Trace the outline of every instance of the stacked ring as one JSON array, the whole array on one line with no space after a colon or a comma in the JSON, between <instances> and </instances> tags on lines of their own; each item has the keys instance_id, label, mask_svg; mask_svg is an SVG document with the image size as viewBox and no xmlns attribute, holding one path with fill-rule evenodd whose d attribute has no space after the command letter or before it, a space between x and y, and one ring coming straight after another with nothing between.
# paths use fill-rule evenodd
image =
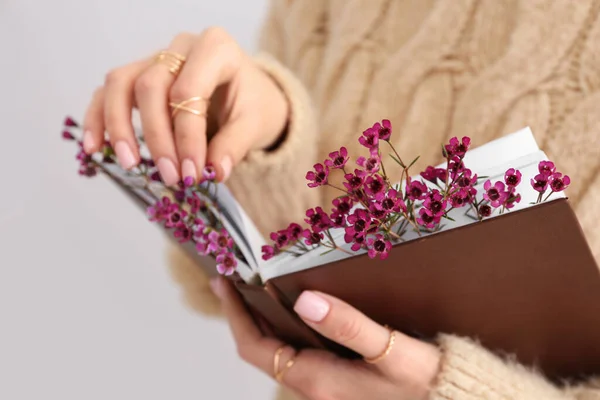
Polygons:
<instances>
[{"instance_id":1,"label":"stacked ring","mask_svg":"<svg viewBox=\"0 0 600 400\"><path fill-rule=\"evenodd\" d=\"M169 51L163 50L157 54L155 58L155 62L162 63L166 65L171 73L176 76L178 75L186 60L186 57L177 53Z\"/></svg>"}]
</instances>

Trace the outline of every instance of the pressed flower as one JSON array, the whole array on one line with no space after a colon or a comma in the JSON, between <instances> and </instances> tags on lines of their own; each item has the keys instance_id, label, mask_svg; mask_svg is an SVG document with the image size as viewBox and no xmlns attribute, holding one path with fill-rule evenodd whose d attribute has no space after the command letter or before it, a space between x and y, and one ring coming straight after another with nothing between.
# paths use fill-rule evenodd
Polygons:
<instances>
[{"instance_id":1,"label":"pressed flower","mask_svg":"<svg viewBox=\"0 0 600 400\"><path fill-rule=\"evenodd\" d=\"M501 206L505 201L508 197L509 193L505 191L505 187L504 182L498 181L493 185L489 179L484 183L484 190L486 191L483 195L484 199L489 201L492 207L496 208Z\"/></svg>"},{"instance_id":2,"label":"pressed flower","mask_svg":"<svg viewBox=\"0 0 600 400\"><path fill-rule=\"evenodd\" d=\"M371 128L369 128L363 132L363 134L359 139L359 143L365 147L372 149L378 148L379 142L379 134L378 130Z\"/></svg>"},{"instance_id":3,"label":"pressed flower","mask_svg":"<svg viewBox=\"0 0 600 400\"><path fill-rule=\"evenodd\" d=\"M311 229L315 232L320 232L329 228L332 226L332 222L329 218L329 216L325 213L321 207L315 207L317 208L306 210L306 217L305 222L311 225Z\"/></svg>"},{"instance_id":4,"label":"pressed flower","mask_svg":"<svg viewBox=\"0 0 600 400\"><path fill-rule=\"evenodd\" d=\"M520 171L513 168L511 168L506 171L504 179L507 186L512 187L516 187L521 181L522 175Z\"/></svg>"},{"instance_id":5,"label":"pressed flower","mask_svg":"<svg viewBox=\"0 0 600 400\"><path fill-rule=\"evenodd\" d=\"M364 185L364 189L367 195L371 196L375 196L384 191L386 187L386 185L382 177L376 174L377 175L372 175L367 177Z\"/></svg>"},{"instance_id":6,"label":"pressed flower","mask_svg":"<svg viewBox=\"0 0 600 400\"><path fill-rule=\"evenodd\" d=\"M555 172L550 178L550 189L554 192L560 192L565 190L570 184L570 178L568 175L564 175L564 177L561 173Z\"/></svg>"},{"instance_id":7,"label":"pressed flower","mask_svg":"<svg viewBox=\"0 0 600 400\"><path fill-rule=\"evenodd\" d=\"M324 167L322 164L315 164L314 167L315 171L307 171L306 178L309 182L307 186L313 188L325 185L327 183L329 172L329 170L327 166Z\"/></svg>"},{"instance_id":8,"label":"pressed flower","mask_svg":"<svg viewBox=\"0 0 600 400\"><path fill-rule=\"evenodd\" d=\"M262 253L262 259L266 261L270 259L276 255L276 249L273 247L268 245L264 245L261 247Z\"/></svg>"},{"instance_id":9,"label":"pressed flower","mask_svg":"<svg viewBox=\"0 0 600 400\"><path fill-rule=\"evenodd\" d=\"M223 275L228 276L233 274L237 265L237 261L231 252L225 252L220 254L216 258L217 265L216 267L218 272Z\"/></svg>"},{"instance_id":10,"label":"pressed flower","mask_svg":"<svg viewBox=\"0 0 600 400\"><path fill-rule=\"evenodd\" d=\"M324 237L324 234L319 232L315 232L308 229L304 230L302 235L305 239L305 243L308 245L315 245L319 244Z\"/></svg>"},{"instance_id":11,"label":"pressed flower","mask_svg":"<svg viewBox=\"0 0 600 400\"><path fill-rule=\"evenodd\" d=\"M409 198L414 201L416 200L420 200L424 199L427 195L427 187L424 183L415 180L410 182L410 183L406 188L406 192Z\"/></svg>"},{"instance_id":12,"label":"pressed flower","mask_svg":"<svg viewBox=\"0 0 600 400\"><path fill-rule=\"evenodd\" d=\"M369 237L367 241L367 245L369 249L368 252L368 256L373 259L378 256L383 260L387 258L392 247L390 240L386 240L382 234L378 234L374 237Z\"/></svg>"},{"instance_id":13,"label":"pressed flower","mask_svg":"<svg viewBox=\"0 0 600 400\"><path fill-rule=\"evenodd\" d=\"M443 183L446 179L447 172L445 169L441 168L435 168L431 166L428 166L424 171L420 173L421 177L433 183L437 183L438 179L442 181Z\"/></svg>"},{"instance_id":14,"label":"pressed flower","mask_svg":"<svg viewBox=\"0 0 600 400\"><path fill-rule=\"evenodd\" d=\"M361 170L355 169L354 174L345 174L344 176L346 180L343 184L350 192L354 192L362 188L364 183L365 177L367 174L366 172Z\"/></svg>"},{"instance_id":15,"label":"pressed flower","mask_svg":"<svg viewBox=\"0 0 600 400\"><path fill-rule=\"evenodd\" d=\"M531 180L531 184L534 190L535 190L541 193L545 192L548 187L548 180L549 176L544 174L545 173L541 173L532 178Z\"/></svg>"},{"instance_id":16,"label":"pressed flower","mask_svg":"<svg viewBox=\"0 0 600 400\"><path fill-rule=\"evenodd\" d=\"M341 169L345 166L349 159L347 150L345 147L341 147L339 151L336 151L329 153L329 159L325 160L325 166L332 169Z\"/></svg>"},{"instance_id":17,"label":"pressed flower","mask_svg":"<svg viewBox=\"0 0 600 400\"><path fill-rule=\"evenodd\" d=\"M538 169L541 175L543 175L548 178L549 177L556 172L556 168L554 163L550 161L541 161L538 165Z\"/></svg>"},{"instance_id":18,"label":"pressed flower","mask_svg":"<svg viewBox=\"0 0 600 400\"><path fill-rule=\"evenodd\" d=\"M489 217L492 213L492 209L489 205L485 204L481 205L480 204L478 211L480 216L483 217Z\"/></svg>"},{"instance_id":19,"label":"pressed flower","mask_svg":"<svg viewBox=\"0 0 600 400\"><path fill-rule=\"evenodd\" d=\"M449 157L453 157L456 156L462 159L470 147L471 141L470 137L463 137L460 142L457 137L454 137L450 140L449 144L445 146L446 151Z\"/></svg>"}]
</instances>

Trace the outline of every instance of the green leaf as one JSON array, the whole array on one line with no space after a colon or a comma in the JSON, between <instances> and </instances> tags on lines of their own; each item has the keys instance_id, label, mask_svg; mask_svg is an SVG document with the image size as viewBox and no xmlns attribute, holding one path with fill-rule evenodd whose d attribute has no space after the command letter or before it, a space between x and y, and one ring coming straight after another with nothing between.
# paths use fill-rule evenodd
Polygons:
<instances>
[{"instance_id":1,"label":"green leaf","mask_svg":"<svg viewBox=\"0 0 600 400\"><path fill-rule=\"evenodd\" d=\"M444 158L447 158L448 156L448 154L446 150L444 145L440 146L442 147L442 154Z\"/></svg>"},{"instance_id":2,"label":"green leaf","mask_svg":"<svg viewBox=\"0 0 600 400\"><path fill-rule=\"evenodd\" d=\"M320 254L322 256L330 253L335 250L337 249L333 248L329 250Z\"/></svg>"},{"instance_id":3,"label":"green leaf","mask_svg":"<svg viewBox=\"0 0 600 400\"><path fill-rule=\"evenodd\" d=\"M420 157L421 156L417 156L410 164L407 168L409 168L413 166Z\"/></svg>"},{"instance_id":4,"label":"green leaf","mask_svg":"<svg viewBox=\"0 0 600 400\"><path fill-rule=\"evenodd\" d=\"M444 215L443 218L445 218L451 221L455 222L456 221L452 218L446 215Z\"/></svg>"},{"instance_id":5,"label":"green leaf","mask_svg":"<svg viewBox=\"0 0 600 400\"><path fill-rule=\"evenodd\" d=\"M391 158L403 168L406 168L404 164L397 158L392 154L389 154Z\"/></svg>"}]
</instances>

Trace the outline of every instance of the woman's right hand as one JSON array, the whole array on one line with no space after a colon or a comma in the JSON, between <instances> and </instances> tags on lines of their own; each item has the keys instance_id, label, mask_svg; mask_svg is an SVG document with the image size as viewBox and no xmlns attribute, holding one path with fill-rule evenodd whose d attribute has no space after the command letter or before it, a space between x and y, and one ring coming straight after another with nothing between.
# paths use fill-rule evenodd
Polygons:
<instances>
[{"instance_id":1,"label":"woman's right hand","mask_svg":"<svg viewBox=\"0 0 600 400\"><path fill-rule=\"evenodd\" d=\"M144 139L165 184L172 185L189 176L197 180L207 162L216 166L218 180L225 181L232 169L249 151L268 148L277 143L288 122L289 106L284 94L271 77L258 67L253 61L225 31L219 28L209 28L199 35L184 33L177 36L166 50L185 56L186 60L178 74L171 73L167 64L158 62L153 58L141 60L113 70L107 74L104 85L95 92L84 121L84 149L88 154L100 150L106 132L122 168L131 169L139 163L140 156L131 118L132 109L136 107L140 113ZM217 130L209 143L207 139L207 117L179 110L171 119L170 102L180 102L197 96L210 101L209 106L203 101L192 102L187 106L207 114L216 122Z\"/></svg>"}]
</instances>

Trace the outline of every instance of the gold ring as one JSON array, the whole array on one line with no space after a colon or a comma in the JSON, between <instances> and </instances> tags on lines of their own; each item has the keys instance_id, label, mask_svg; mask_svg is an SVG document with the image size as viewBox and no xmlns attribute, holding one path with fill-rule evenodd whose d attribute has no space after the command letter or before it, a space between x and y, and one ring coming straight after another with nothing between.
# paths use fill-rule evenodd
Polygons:
<instances>
[{"instance_id":1,"label":"gold ring","mask_svg":"<svg viewBox=\"0 0 600 400\"><path fill-rule=\"evenodd\" d=\"M204 99L204 98L199 96L195 96L183 101L178 103L176 102L170 102L169 105L173 109L171 116L173 119L179 110L186 111L195 115L200 116L206 116L206 113L189 107L187 105L194 102L201 101L208 103L208 100Z\"/></svg>"},{"instance_id":2,"label":"gold ring","mask_svg":"<svg viewBox=\"0 0 600 400\"><path fill-rule=\"evenodd\" d=\"M387 347L385 349L381 354L376 357L372 358L364 358L364 361L370 364L374 364L378 362L387 356L388 356L394 346L395 340L396 331L390 329L388 325L384 326L390 331L390 335L388 341Z\"/></svg>"},{"instance_id":3,"label":"gold ring","mask_svg":"<svg viewBox=\"0 0 600 400\"><path fill-rule=\"evenodd\" d=\"M176 76L178 75L182 67L186 60L186 57L180 54L173 52L163 50L156 55L155 60L158 63L162 63L166 65L171 73Z\"/></svg>"},{"instance_id":4,"label":"gold ring","mask_svg":"<svg viewBox=\"0 0 600 400\"><path fill-rule=\"evenodd\" d=\"M285 372L286 372L294 365L295 361L295 355L287 361L283 369L280 370L279 365L280 367L280 358L283 351L288 345L283 345L277 349L274 356L274 365L273 363L274 371L274 376L278 383L282 383Z\"/></svg>"}]
</instances>

